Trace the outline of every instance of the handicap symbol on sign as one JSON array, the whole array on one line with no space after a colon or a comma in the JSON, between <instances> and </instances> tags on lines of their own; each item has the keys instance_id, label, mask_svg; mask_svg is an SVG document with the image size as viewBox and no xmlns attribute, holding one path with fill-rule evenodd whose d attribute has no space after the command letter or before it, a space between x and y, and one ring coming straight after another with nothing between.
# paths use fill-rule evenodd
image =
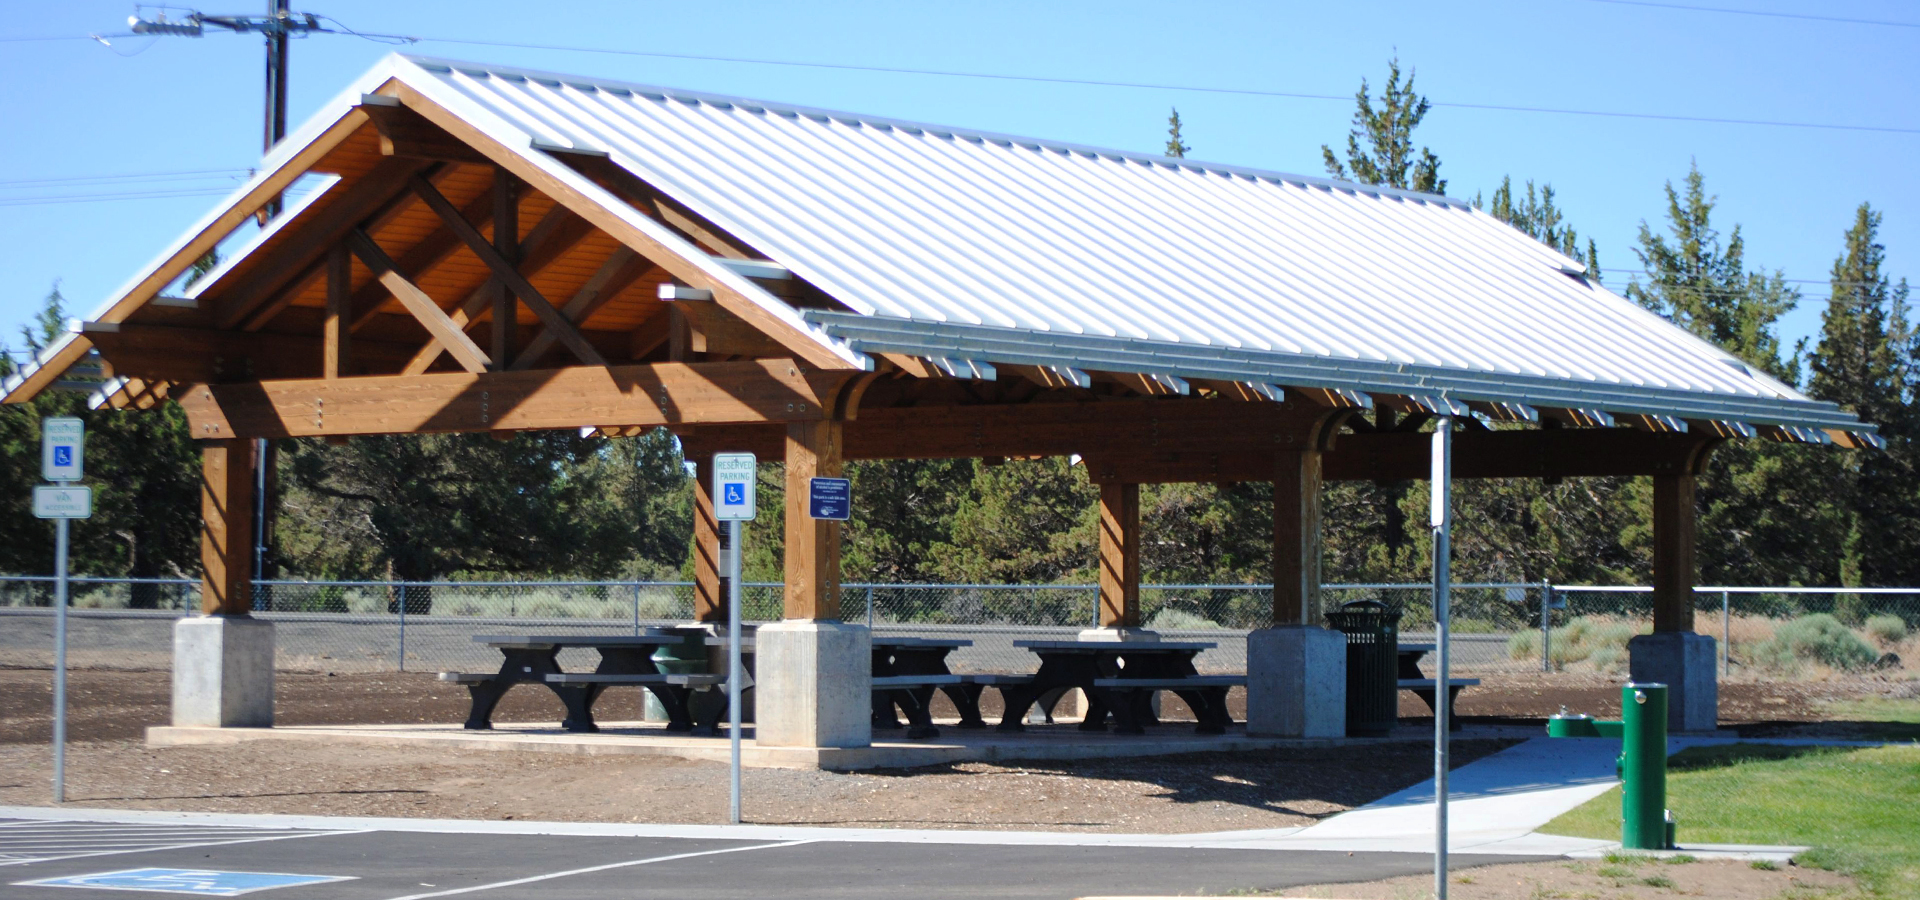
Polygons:
<instances>
[{"instance_id":1,"label":"handicap symbol on sign","mask_svg":"<svg viewBox=\"0 0 1920 900\"><path fill-rule=\"evenodd\" d=\"M61 445L53 447L53 457L55 466L71 466L73 463L73 447L65 445Z\"/></svg>"},{"instance_id":2,"label":"handicap symbol on sign","mask_svg":"<svg viewBox=\"0 0 1920 900\"><path fill-rule=\"evenodd\" d=\"M353 880L351 876L330 876L160 868L142 868L15 883L22 886L42 886L144 891L218 897L233 897L261 890Z\"/></svg>"},{"instance_id":3,"label":"handicap symbol on sign","mask_svg":"<svg viewBox=\"0 0 1920 900\"><path fill-rule=\"evenodd\" d=\"M736 505L745 504L746 500L744 483L731 482L724 484L724 493L723 502L729 505Z\"/></svg>"}]
</instances>

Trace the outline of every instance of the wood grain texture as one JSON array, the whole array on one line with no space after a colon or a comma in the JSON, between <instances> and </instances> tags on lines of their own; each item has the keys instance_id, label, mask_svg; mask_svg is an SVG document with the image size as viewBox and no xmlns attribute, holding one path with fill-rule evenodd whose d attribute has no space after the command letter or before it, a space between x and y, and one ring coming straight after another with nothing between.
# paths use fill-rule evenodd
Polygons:
<instances>
[{"instance_id":1,"label":"wood grain texture","mask_svg":"<svg viewBox=\"0 0 1920 900\"><path fill-rule=\"evenodd\" d=\"M1274 505L1273 600L1273 625L1320 625L1322 616L1321 575L1323 553L1321 452L1316 450L1281 450L1271 457Z\"/></svg>"},{"instance_id":2,"label":"wood grain texture","mask_svg":"<svg viewBox=\"0 0 1920 900\"><path fill-rule=\"evenodd\" d=\"M1098 590L1100 627L1140 627L1140 495L1138 483L1102 484L1099 497Z\"/></svg>"},{"instance_id":3,"label":"wood grain texture","mask_svg":"<svg viewBox=\"0 0 1920 900\"><path fill-rule=\"evenodd\" d=\"M809 514L810 478L842 476L842 422L818 419L788 424L785 445L786 476L784 569L785 573L784 614L785 619L840 620L840 560L841 522L812 519Z\"/></svg>"},{"instance_id":4,"label":"wood grain texture","mask_svg":"<svg viewBox=\"0 0 1920 900\"><path fill-rule=\"evenodd\" d=\"M252 599L251 544L253 508L252 441L235 439L209 440L201 444L202 460L202 612L207 614L248 615Z\"/></svg>"},{"instance_id":5,"label":"wood grain texture","mask_svg":"<svg viewBox=\"0 0 1920 900\"><path fill-rule=\"evenodd\" d=\"M1682 475L1659 475L1654 478L1653 512L1653 627L1655 632L1690 632L1694 626L1694 585L1697 567L1696 552L1697 517L1696 506L1696 479L1691 473Z\"/></svg>"}]
</instances>

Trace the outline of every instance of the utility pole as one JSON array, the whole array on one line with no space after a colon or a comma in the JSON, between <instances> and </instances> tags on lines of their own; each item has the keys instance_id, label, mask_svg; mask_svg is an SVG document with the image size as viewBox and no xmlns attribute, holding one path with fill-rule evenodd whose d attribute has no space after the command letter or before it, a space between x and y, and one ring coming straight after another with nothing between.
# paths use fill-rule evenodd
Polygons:
<instances>
[{"instance_id":1,"label":"utility pole","mask_svg":"<svg viewBox=\"0 0 1920 900\"><path fill-rule=\"evenodd\" d=\"M192 10L183 20L171 21L163 13L151 21L135 15L128 20L133 33L201 37L206 26L216 26L237 33L261 33L266 45L264 108L263 153L268 153L286 136L290 37L296 33L326 32L314 14L291 14L289 0L268 0L266 16L210 15ZM255 471L254 550L253 571L256 582L267 575L267 539L270 531L268 498L277 461L273 446L266 439L256 439L254 449ZM282 211L282 199L276 196L263 207L257 217L262 227Z\"/></svg>"}]
</instances>

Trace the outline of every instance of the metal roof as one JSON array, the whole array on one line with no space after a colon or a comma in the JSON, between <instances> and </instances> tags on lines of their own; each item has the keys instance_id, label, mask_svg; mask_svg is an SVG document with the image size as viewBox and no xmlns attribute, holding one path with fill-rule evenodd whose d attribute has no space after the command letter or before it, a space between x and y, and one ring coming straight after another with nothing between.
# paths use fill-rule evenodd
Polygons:
<instances>
[{"instance_id":1,"label":"metal roof","mask_svg":"<svg viewBox=\"0 0 1920 900\"><path fill-rule=\"evenodd\" d=\"M385 59L319 113L302 134L342 115L365 93L393 77L642 226L657 224L542 151L556 147L599 153L825 291L853 312L797 311L716 262L713 273L850 362L870 365L866 352L900 352L942 361L943 367L987 378L995 362L1425 396L1443 406L1470 400L1858 432L1873 430L1836 405L1812 400L1583 276L1584 267L1460 200L1310 177L679 90L396 54Z\"/></svg>"},{"instance_id":2,"label":"metal roof","mask_svg":"<svg viewBox=\"0 0 1920 900\"><path fill-rule=\"evenodd\" d=\"M1460 200L1316 178L678 90L452 61L404 56L396 74L426 94L520 133L515 143L595 150L804 277L859 315L813 314L809 320L858 349L993 362L1053 362L1074 367L1269 381L1682 416L1871 431L1835 405L1813 401L1583 276L1584 267Z\"/></svg>"}]
</instances>

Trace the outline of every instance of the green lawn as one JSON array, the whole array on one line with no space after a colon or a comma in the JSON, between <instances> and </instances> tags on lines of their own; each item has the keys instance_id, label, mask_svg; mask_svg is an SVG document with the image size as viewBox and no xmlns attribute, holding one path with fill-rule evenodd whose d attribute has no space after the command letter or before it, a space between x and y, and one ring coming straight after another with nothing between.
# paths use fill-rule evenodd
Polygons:
<instances>
[{"instance_id":1,"label":"green lawn","mask_svg":"<svg viewBox=\"0 0 1920 900\"><path fill-rule=\"evenodd\" d=\"M1680 842L1808 845L1815 848L1798 861L1854 875L1876 897L1920 900L1920 744L1869 748L1818 748L1755 744L1684 750L1669 762L1669 805L1677 818ZM1619 793L1611 791L1549 823L1543 830L1560 835L1619 839Z\"/></svg>"}]
</instances>

